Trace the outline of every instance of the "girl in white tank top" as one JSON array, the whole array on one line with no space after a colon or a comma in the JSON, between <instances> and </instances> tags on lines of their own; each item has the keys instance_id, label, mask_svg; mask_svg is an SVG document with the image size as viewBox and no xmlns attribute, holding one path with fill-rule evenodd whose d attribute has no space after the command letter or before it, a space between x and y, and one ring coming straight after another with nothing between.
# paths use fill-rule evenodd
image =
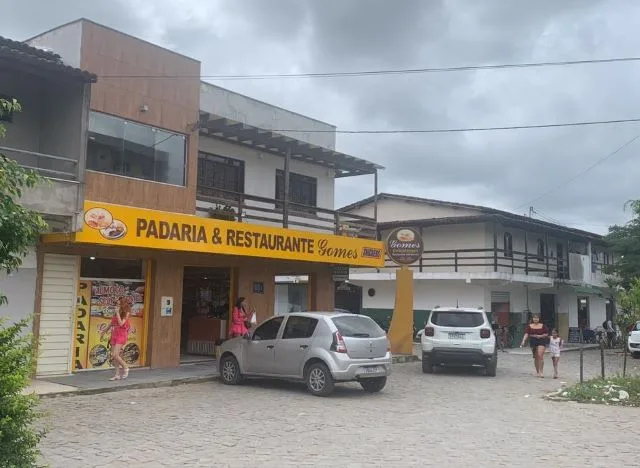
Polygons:
<instances>
[{"instance_id":1,"label":"girl in white tank top","mask_svg":"<svg viewBox=\"0 0 640 468\"><path fill-rule=\"evenodd\" d=\"M557 329L552 329L552 335L549 342L549 351L551 355L553 364L554 371L553 378L556 379L558 378L558 367L560 356L561 351L563 347L564 343L561 337L559 337Z\"/></svg>"}]
</instances>

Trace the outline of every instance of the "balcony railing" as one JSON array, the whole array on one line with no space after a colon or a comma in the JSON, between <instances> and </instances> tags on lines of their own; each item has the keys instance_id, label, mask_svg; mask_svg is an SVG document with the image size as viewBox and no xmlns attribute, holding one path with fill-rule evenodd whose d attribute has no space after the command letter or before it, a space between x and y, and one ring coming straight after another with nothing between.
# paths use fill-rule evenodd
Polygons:
<instances>
[{"instance_id":1,"label":"balcony railing","mask_svg":"<svg viewBox=\"0 0 640 468\"><path fill-rule=\"evenodd\" d=\"M73 181L77 181L78 177L78 171L77 169L78 161L74 159L36 152L15 148L0 146L0 153L1 153L14 160L22 167L36 171L42 175L54 180Z\"/></svg>"},{"instance_id":2,"label":"balcony railing","mask_svg":"<svg viewBox=\"0 0 640 468\"><path fill-rule=\"evenodd\" d=\"M559 279L569 279L569 268L568 259L549 256L540 257L535 253L516 251L509 252L505 256L505 250L488 248L486 249L463 249L425 250L418 262L410 266L414 271L425 272L505 272L515 274L535 275ZM392 267L396 265L388 258L385 263L385 267Z\"/></svg>"},{"instance_id":3,"label":"balcony railing","mask_svg":"<svg viewBox=\"0 0 640 468\"><path fill-rule=\"evenodd\" d=\"M283 227L298 228L353 237L370 238L376 238L376 223L375 219L357 215L344 213L314 206L310 206L290 201L286 204L281 200L224 190L218 188L197 186L197 199L214 205L208 209L211 217L241 222L250 222L279 225Z\"/></svg>"}]
</instances>

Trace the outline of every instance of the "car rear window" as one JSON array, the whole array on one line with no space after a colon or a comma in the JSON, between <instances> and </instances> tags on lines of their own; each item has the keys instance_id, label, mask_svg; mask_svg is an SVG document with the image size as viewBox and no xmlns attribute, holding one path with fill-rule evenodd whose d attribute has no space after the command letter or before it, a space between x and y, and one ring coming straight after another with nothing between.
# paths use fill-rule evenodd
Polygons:
<instances>
[{"instance_id":1,"label":"car rear window","mask_svg":"<svg viewBox=\"0 0 640 468\"><path fill-rule=\"evenodd\" d=\"M469 328L481 326L484 322L484 318L481 313L458 311L433 311L431 317L431 322L436 326Z\"/></svg>"},{"instance_id":2,"label":"car rear window","mask_svg":"<svg viewBox=\"0 0 640 468\"><path fill-rule=\"evenodd\" d=\"M385 335L384 331L371 319L367 317L354 315L355 316L346 316L336 317L332 319L333 322L342 336L344 337L363 338L377 338Z\"/></svg>"}]
</instances>

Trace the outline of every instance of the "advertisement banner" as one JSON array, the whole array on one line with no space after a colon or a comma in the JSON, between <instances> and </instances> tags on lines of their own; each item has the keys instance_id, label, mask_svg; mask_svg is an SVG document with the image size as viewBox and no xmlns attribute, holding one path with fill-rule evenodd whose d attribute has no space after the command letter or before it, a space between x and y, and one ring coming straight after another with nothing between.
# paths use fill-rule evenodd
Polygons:
<instances>
[{"instance_id":1,"label":"advertisement banner","mask_svg":"<svg viewBox=\"0 0 640 468\"><path fill-rule=\"evenodd\" d=\"M76 313L74 327L75 332L74 355L72 365L74 370L87 369L87 361L89 345L90 309L91 295L91 281L80 280L78 287L78 292L75 313Z\"/></svg>"},{"instance_id":2,"label":"advertisement banner","mask_svg":"<svg viewBox=\"0 0 640 468\"><path fill-rule=\"evenodd\" d=\"M106 333L101 339L101 332L106 329L111 322L111 318L92 316L90 322L89 345L89 352L87 366L88 369L97 368L107 369L113 367L110 357L111 347L109 342L110 338L110 333ZM129 366L137 366L141 364L142 335L144 328L144 319L140 317L132 317L130 320L131 327L127 343L123 348L123 357Z\"/></svg>"},{"instance_id":3,"label":"advertisement banner","mask_svg":"<svg viewBox=\"0 0 640 468\"><path fill-rule=\"evenodd\" d=\"M144 282L133 280L95 280L90 282L90 315L88 333L88 352L86 368L109 368L113 366L110 357L110 332L101 337L102 332L107 329L113 316L118 310L118 302L123 296L131 306L130 330L127 344L123 348L123 356L128 365L133 366L140 365L143 341L144 323Z\"/></svg>"},{"instance_id":4,"label":"advertisement banner","mask_svg":"<svg viewBox=\"0 0 640 468\"><path fill-rule=\"evenodd\" d=\"M74 240L81 243L148 248L183 251L274 258L359 266L384 267L384 245L380 241L304 231L205 218L192 215L165 212L89 201L84 202L84 225L82 231L75 233Z\"/></svg>"}]
</instances>

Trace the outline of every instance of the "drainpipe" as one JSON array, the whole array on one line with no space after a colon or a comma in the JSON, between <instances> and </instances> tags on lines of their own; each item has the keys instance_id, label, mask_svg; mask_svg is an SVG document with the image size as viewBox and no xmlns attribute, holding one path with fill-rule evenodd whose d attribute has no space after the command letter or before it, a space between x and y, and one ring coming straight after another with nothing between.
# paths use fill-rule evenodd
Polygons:
<instances>
[{"instance_id":1,"label":"drainpipe","mask_svg":"<svg viewBox=\"0 0 640 468\"><path fill-rule=\"evenodd\" d=\"M592 284L593 275L592 266L593 259L592 258L592 242L588 240L587 247L588 267L588 276L589 280L588 284Z\"/></svg>"},{"instance_id":2,"label":"drainpipe","mask_svg":"<svg viewBox=\"0 0 640 468\"><path fill-rule=\"evenodd\" d=\"M82 87L82 97L81 122L78 161L76 166L77 192L76 208L72 222L72 231L76 232L82 229L82 223L81 219L84 208L86 159L88 140L88 127L90 107L90 96L91 84L85 82Z\"/></svg>"},{"instance_id":3,"label":"drainpipe","mask_svg":"<svg viewBox=\"0 0 640 468\"><path fill-rule=\"evenodd\" d=\"M378 217L378 173L377 169L374 173L374 218L377 223Z\"/></svg>"},{"instance_id":4,"label":"drainpipe","mask_svg":"<svg viewBox=\"0 0 640 468\"><path fill-rule=\"evenodd\" d=\"M283 212L283 227L288 228L289 201L290 170L291 150L287 149L285 156L284 167L284 189Z\"/></svg>"}]
</instances>

